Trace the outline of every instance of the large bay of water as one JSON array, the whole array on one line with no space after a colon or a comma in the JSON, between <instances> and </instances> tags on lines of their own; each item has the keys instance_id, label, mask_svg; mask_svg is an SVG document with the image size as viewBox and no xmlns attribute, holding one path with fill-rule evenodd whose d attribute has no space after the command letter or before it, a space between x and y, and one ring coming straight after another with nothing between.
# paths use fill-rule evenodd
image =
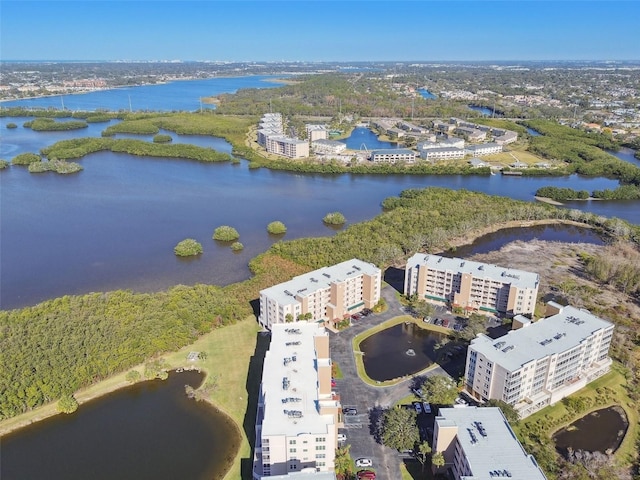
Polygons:
<instances>
[{"instance_id":1,"label":"large bay of water","mask_svg":"<svg viewBox=\"0 0 640 480\"><path fill-rule=\"evenodd\" d=\"M76 175L30 174L25 167L13 166L0 172L0 227L2 235L0 254L0 308L7 309L28 305L57 296L125 288L141 291L160 290L176 284L212 283L221 285L243 280L249 276L248 261L278 240L267 233L265 225L274 220L281 220L289 227L285 239L335 234L322 223L323 216L330 211L342 211L350 224L369 219L381 212L380 203L384 198L397 195L404 189L432 186L472 190L530 201L540 186L551 185L589 190L615 188L618 182L609 179L573 176L556 178L487 176L334 175L298 174L261 169L251 171L244 161L239 164L208 164L176 159L160 159L101 152L79 160L85 169ZM98 136L107 124L91 124L89 128L71 132L37 132L21 127L25 119L1 118L0 123L2 157L9 159L19 153L34 152L61 139L83 136ZM635 202L574 202L570 207L640 223L640 210ZM245 249L238 254L211 239L213 231L218 225L233 225L239 232ZM183 238L194 238L203 244L204 254L188 261L173 255L173 247ZM199 136L179 136L172 134L176 142L194 143L228 152L232 149L224 140ZM356 129L346 142L380 149L380 143L368 129ZM10 120L19 125L17 129L5 129ZM136 137L150 140L151 136Z\"/></svg>"},{"instance_id":2,"label":"large bay of water","mask_svg":"<svg viewBox=\"0 0 640 480\"><path fill-rule=\"evenodd\" d=\"M223 77L209 79L176 81L163 84L126 87L74 95L54 96L1 102L1 106L13 106L47 108L66 108L74 111L79 110L91 111L100 109L116 111L120 110L187 111L192 111L202 108L213 108L212 104L201 103L201 99L225 93L233 93L240 89L253 88L272 88L282 86L272 80L286 77L287 75L276 76L270 75L263 76Z\"/></svg>"}]
</instances>

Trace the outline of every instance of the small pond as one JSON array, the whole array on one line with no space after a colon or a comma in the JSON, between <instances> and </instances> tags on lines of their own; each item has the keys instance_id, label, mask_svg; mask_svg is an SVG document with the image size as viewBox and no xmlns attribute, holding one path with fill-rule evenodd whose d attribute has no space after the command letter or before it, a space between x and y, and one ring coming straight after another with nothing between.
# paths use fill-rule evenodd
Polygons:
<instances>
[{"instance_id":1,"label":"small pond","mask_svg":"<svg viewBox=\"0 0 640 480\"><path fill-rule=\"evenodd\" d=\"M575 451L580 450L591 452L601 452L606 453L607 450L615 451L621 444L628 426L628 421L624 410L616 406L595 411L579 419L556 433L553 437L557 451L566 458L569 448Z\"/></svg>"},{"instance_id":2,"label":"small pond","mask_svg":"<svg viewBox=\"0 0 640 480\"><path fill-rule=\"evenodd\" d=\"M3 480L102 480L117 479L126 480L179 479L206 480L222 477L235 457L241 440L231 420L205 402L198 402L185 396L185 384L197 388L205 376L192 370L181 373L170 372L168 379L141 382L83 404L71 415L60 414L15 431L1 438L2 452L2 465L0 476Z\"/></svg>"},{"instance_id":3,"label":"small pond","mask_svg":"<svg viewBox=\"0 0 640 480\"><path fill-rule=\"evenodd\" d=\"M360 343L360 350L364 353L363 360L365 371L370 378L376 381L384 381L414 374L430 366L438 360L438 353L435 347L446 335L417 327L415 323L409 322L393 326L371 336Z\"/></svg>"}]
</instances>

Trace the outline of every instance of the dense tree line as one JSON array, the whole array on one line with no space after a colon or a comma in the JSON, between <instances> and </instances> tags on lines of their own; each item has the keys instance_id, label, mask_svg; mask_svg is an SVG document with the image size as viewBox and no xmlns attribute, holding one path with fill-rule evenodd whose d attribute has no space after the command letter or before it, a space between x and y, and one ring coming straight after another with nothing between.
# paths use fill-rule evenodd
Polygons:
<instances>
[{"instance_id":1,"label":"dense tree line","mask_svg":"<svg viewBox=\"0 0 640 480\"><path fill-rule=\"evenodd\" d=\"M640 245L640 227L615 219L610 220L593 214L576 210L563 209L540 203L531 203L462 190L456 191L437 188L429 188L421 190L412 189L403 191L400 196L387 198L381 203L385 212L372 220L349 226L332 237L301 239L275 243L270 251L301 264L314 268L344 261L356 257L384 267L402 260L418 250L433 251L449 248L449 239L489 225L514 220L523 222L544 219L562 219L580 221L601 228L612 235L629 238Z\"/></svg>"},{"instance_id":2,"label":"dense tree line","mask_svg":"<svg viewBox=\"0 0 640 480\"><path fill-rule=\"evenodd\" d=\"M160 144L133 139L89 138L76 139L60 141L41 150L41 154L52 160L71 159L77 159L94 152L107 150L118 153L125 153L138 156L144 156L174 158L181 158L205 162L225 162L234 159L229 154L218 152L210 148L206 148L188 144Z\"/></svg>"},{"instance_id":3,"label":"dense tree line","mask_svg":"<svg viewBox=\"0 0 640 480\"><path fill-rule=\"evenodd\" d=\"M582 200L587 199L591 196L588 191L584 190L579 191L574 189L549 186L540 188L536 191L535 196L549 198L556 201L575 200Z\"/></svg>"}]
</instances>

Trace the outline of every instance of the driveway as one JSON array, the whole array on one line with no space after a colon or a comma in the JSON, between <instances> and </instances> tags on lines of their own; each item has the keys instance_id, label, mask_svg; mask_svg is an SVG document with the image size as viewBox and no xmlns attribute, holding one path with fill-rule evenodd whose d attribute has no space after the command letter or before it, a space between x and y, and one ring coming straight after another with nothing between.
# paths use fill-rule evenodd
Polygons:
<instances>
[{"instance_id":1,"label":"driveway","mask_svg":"<svg viewBox=\"0 0 640 480\"><path fill-rule=\"evenodd\" d=\"M347 436L346 443L351 445L351 454L354 459L364 457L373 459L373 466L380 480L397 480L400 476L400 464L402 460L397 451L377 443L372 434L370 417L375 417L381 410L391 406L410 393L411 377L393 386L381 387L371 386L363 382L357 374L352 343L352 339L358 334L387 320L404 314L396 297L396 292L391 286L385 286L380 293L387 303L388 309L383 313L370 315L353 322L352 327L337 333L330 333L330 347L332 360L338 364L343 374L343 379L337 379L335 390L340 394L343 407L356 407L358 415L344 417L345 429L340 431ZM448 375L441 367L429 371L426 375Z\"/></svg>"}]
</instances>

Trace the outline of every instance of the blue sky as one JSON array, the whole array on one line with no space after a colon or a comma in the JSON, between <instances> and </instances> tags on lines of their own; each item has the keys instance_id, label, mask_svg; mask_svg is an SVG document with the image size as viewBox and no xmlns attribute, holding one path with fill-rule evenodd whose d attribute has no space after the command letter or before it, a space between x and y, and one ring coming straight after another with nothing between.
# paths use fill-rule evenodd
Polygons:
<instances>
[{"instance_id":1,"label":"blue sky","mask_svg":"<svg viewBox=\"0 0 640 480\"><path fill-rule=\"evenodd\" d=\"M328 0L248 1L177 1L165 0L131 1L58 1L0 0L0 60L129 60L320 61L340 61L537 60L589 60L640 59L640 1L629 1L463 1Z\"/></svg>"}]
</instances>

